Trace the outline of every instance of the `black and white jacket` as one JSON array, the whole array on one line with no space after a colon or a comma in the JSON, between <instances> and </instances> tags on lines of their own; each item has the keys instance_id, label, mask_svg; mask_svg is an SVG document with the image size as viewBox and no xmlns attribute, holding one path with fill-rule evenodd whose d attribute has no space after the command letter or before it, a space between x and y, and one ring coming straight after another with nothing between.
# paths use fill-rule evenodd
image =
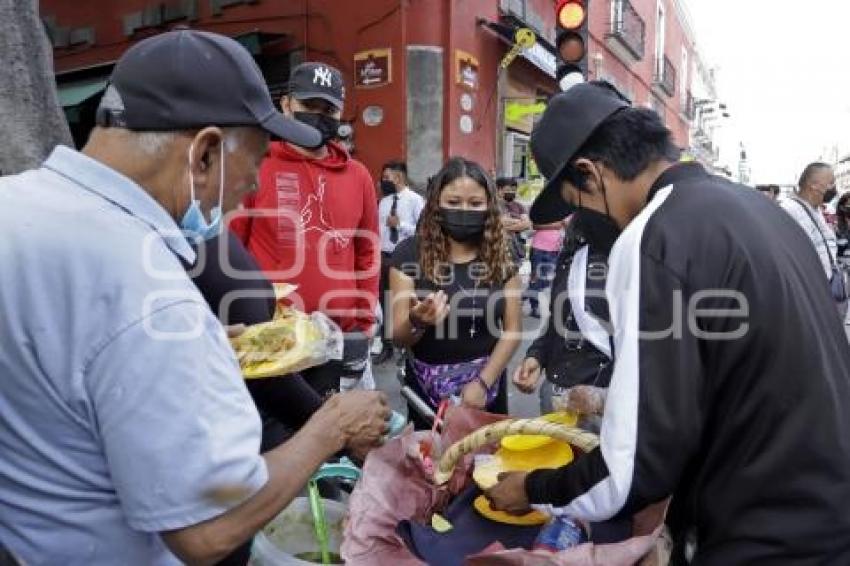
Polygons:
<instances>
[{"instance_id":1,"label":"black and white jacket","mask_svg":"<svg viewBox=\"0 0 850 566\"><path fill-rule=\"evenodd\" d=\"M599 521L634 512L673 495L668 523L679 541L687 531L697 535L696 565L768 564L850 564L850 348L809 239L785 212L755 191L708 174L697 164L679 164L666 171L652 188L647 206L627 227L612 249L606 290L614 333L614 366L601 433L600 448L564 468L530 473L525 486L532 503L553 505L578 518Z\"/></svg>"}]
</instances>

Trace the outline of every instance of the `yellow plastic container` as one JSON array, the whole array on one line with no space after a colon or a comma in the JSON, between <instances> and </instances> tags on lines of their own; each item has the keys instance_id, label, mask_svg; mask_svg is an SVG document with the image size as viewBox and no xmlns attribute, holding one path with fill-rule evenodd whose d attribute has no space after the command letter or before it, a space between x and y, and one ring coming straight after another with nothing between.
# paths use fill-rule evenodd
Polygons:
<instances>
[{"instance_id":1,"label":"yellow plastic container","mask_svg":"<svg viewBox=\"0 0 850 566\"><path fill-rule=\"evenodd\" d=\"M538 435L512 435L504 437L501 441L502 448L513 451L519 451L534 450L556 441L548 436ZM544 420L570 426L576 426L578 419L578 414L571 412L554 412L540 417Z\"/></svg>"},{"instance_id":2,"label":"yellow plastic container","mask_svg":"<svg viewBox=\"0 0 850 566\"><path fill-rule=\"evenodd\" d=\"M572 448L565 442L541 435L515 435L502 438L501 447L492 457L477 462L473 471L473 479L482 490L488 489L496 484L500 473L511 471L531 471L539 469L552 469L561 467L573 461L574 456ZM578 419L577 415L566 413L552 413L542 417L547 421L574 426Z\"/></svg>"}]
</instances>

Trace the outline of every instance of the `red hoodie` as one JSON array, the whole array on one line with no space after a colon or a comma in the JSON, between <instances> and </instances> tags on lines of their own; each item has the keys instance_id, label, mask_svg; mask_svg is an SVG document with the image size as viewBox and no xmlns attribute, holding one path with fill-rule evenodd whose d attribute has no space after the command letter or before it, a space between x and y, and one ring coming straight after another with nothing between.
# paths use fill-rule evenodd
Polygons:
<instances>
[{"instance_id":1,"label":"red hoodie","mask_svg":"<svg viewBox=\"0 0 850 566\"><path fill-rule=\"evenodd\" d=\"M229 226L246 246L272 281L298 284L298 289L290 298L292 303L306 312L323 311L346 331L359 330L371 335L378 290L380 263L376 192L370 174L360 162L353 160L343 148L333 143L327 144L328 154L320 160L305 156L286 143L276 142L270 145L269 154L260 167L260 189L242 202L248 214L236 216Z\"/></svg>"}]
</instances>

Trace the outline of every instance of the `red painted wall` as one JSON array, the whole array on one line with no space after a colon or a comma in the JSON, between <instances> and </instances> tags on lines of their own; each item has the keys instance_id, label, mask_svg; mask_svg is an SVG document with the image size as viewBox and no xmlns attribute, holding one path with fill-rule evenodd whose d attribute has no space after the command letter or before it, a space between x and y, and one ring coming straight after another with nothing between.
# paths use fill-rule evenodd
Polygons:
<instances>
[{"instance_id":1,"label":"red painted wall","mask_svg":"<svg viewBox=\"0 0 850 566\"><path fill-rule=\"evenodd\" d=\"M445 132L448 142L445 146L447 156L459 155L478 162L490 171L495 168L497 145L496 127L498 122L499 104L497 89L497 69L505 50L504 44L476 22L478 18L498 20L497 3L490 0L466 0L462 2L452 2L450 18L452 22L449 50L450 76L447 84L445 105L447 121ZM479 82L477 90L470 90L458 84L455 69L455 53L458 49L474 55L479 61ZM463 112L460 103L462 93L469 93L473 99L473 108L469 113ZM471 116L473 123L473 133L461 132L460 121L463 114Z\"/></svg>"},{"instance_id":2,"label":"red painted wall","mask_svg":"<svg viewBox=\"0 0 850 566\"><path fill-rule=\"evenodd\" d=\"M264 0L255 4L226 7L220 16L210 14L209 2L199 1L200 19L189 23L192 27L234 36L255 31L286 34L287 38L279 48L287 51L306 47L307 59L323 61L339 68L346 77L347 99L343 119L354 120L356 157L365 163L376 176L382 163L405 155L406 108L405 101L404 31L406 26L402 0L371 0L367 2L332 0ZM173 26L169 25L161 30L140 31L131 38L123 36L122 15L140 10L152 0L82 0L72 3L61 0L41 0L41 14L55 17L57 25L72 27L95 26L96 44L90 47L83 46L55 50L55 64L57 73L116 60L133 42ZM361 49L392 48L392 84L372 89L353 89L353 54ZM380 105L384 110L384 122L378 126L369 127L362 124L362 109L370 105Z\"/></svg>"},{"instance_id":3,"label":"red painted wall","mask_svg":"<svg viewBox=\"0 0 850 566\"><path fill-rule=\"evenodd\" d=\"M645 39L645 47L643 59L635 63L631 61L624 62L607 47L605 39L611 28L611 2L607 0L592 0L590 12L591 50L590 68L593 72L595 65L593 59L594 53L601 53L604 58L601 68L601 74L613 76L620 86L634 95L634 103L646 106L652 95L665 104L665 121L673 133L676 143L683 147L688 147L689 131L689 124L683 116L680 102L678 78L675 96L669 97L665 94L655 95L651 93L654 78L656 25L656 0L630 0L632 5L646 24ZM676 69L677 75L681 74L681 47L687 45L689 53L689 61L693 60L693 40L686 35L672 0L662 0L666 9L666 28L665 51Z\"/></svg>"},{"instance_id":4,"label":"red painted wall","mask_svg":"<svg viewBox=\"0 0 850 566\"><path fill-rule=\"evenodd\" d=\"M208 1L199 0L200 19L190 25L233 36L254 31L285 34L286 38L276 49L287 51L306 48L307 59L324 61L340 68L346 76L348 96L343 118L354 121L356 155L376 176L383 162L406 155L406 45L438 45L444 49L444 155L464 155L492 170L497 162L500 101L496 90L498 65L507 48L504 43L476 23L479 18L498 20L499 0L261 0L255 4L226 7L220 16L212 16ZM122 16L150 4L152 0L76 0L41 0L41 14L53 16L59 26L80 27L95 26L96 45L55 50L57 73L114 60L132 43L123 35ZM649 100L654 68L655 15L656 0L630 0L646 23L646 47L642 61L623 63L604 43L610 24L610 0L590 0L590 70L594 70L593 54L603 53L602 72L613 77L643 105ZM353 89L353 54L361 49L392 48L392 84L374 89ZM455 73L455 52L458 48L472 54L479 60L479 86L473 95L473 133L467 135L460 130L460 98L465 88L457 84ZM667 31L666 52L680 74L682 44L688 44L672 0L663 0L667 7ZM688 145L688 125L681 115L679 97L662 95L666 121L680 146ZM554 0L527 0L527 6L545 19L549 27L554 25ZM371 128L362 123L362 110L371 104L384 108L384 123ZM541 73L519 58L513 65L522 67L522 73L532 77ZM131 39L138 40L156 31L139 32Z\"/></svg>"}]
</instances>

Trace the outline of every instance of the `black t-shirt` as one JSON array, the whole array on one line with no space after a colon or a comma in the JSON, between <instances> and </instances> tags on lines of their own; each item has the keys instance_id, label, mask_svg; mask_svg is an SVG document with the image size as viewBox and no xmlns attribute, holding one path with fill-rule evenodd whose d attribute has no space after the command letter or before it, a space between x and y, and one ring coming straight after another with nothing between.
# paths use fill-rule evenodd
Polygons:
<instances>
[{"instance_id":1,"label":"black t-shirt","mask_svg":"<svg viewBox=\"0 0 850 566\"><path fill-rule=\"evenodd\" d=\"M227 231L216 237L202 243L200 248L196 248L199 260L194 267L187 266L188 273L216 316L226 325L240 324L251 325L271 320L275 309L274 288L240 240ZM321 405L322 399L300 375L280 377L245 381L257 407L265 414L269 415L293 429L299 429ZM240 272L243 276L254 274L251 278L233 277L234 272Z\"/></svg>"},{"instance_id":2,"label":"black t-shirt","mask_svg":"<svg viewBox=\"0 0 850 566\"><path fill-rule=\"evenodd\" d=\"M197 258L195 266L188 269L189 275L202 294L217 317L226 325L240 324L251 325L271 320L275 309L274 287L263 274L257 263L238 238L229 231L225 231L221 235L204 242L196 248ZM254 276L234 278L232 274L237 272L243 275L252 274ZM222 265L222 258L228 263Z\"/></svg>"},{"instance_id":3,"label":"black t-shirt","mask_svg":"<svg viewBox=\"0 0 850 566\"><path fill-rule=\"evenodd\" d=\"M418 238L414 237L398 243L391 260L391 266L413 279L417 295L422 298L433 292L441 290L446 293L451 309L447 318L440 324L428 328L418 342L411 348L414 356L425 363L433 364L460 363L487 356L491 354L501 334L505 305L505 299L502 293L503 285L493 286L485 282L476 283L475 275L480 277L486 267L482 262L476 260L463 264L447 264L444 278L438 284L425 277L420 264Z\"/></svg>"}]
</instances>

